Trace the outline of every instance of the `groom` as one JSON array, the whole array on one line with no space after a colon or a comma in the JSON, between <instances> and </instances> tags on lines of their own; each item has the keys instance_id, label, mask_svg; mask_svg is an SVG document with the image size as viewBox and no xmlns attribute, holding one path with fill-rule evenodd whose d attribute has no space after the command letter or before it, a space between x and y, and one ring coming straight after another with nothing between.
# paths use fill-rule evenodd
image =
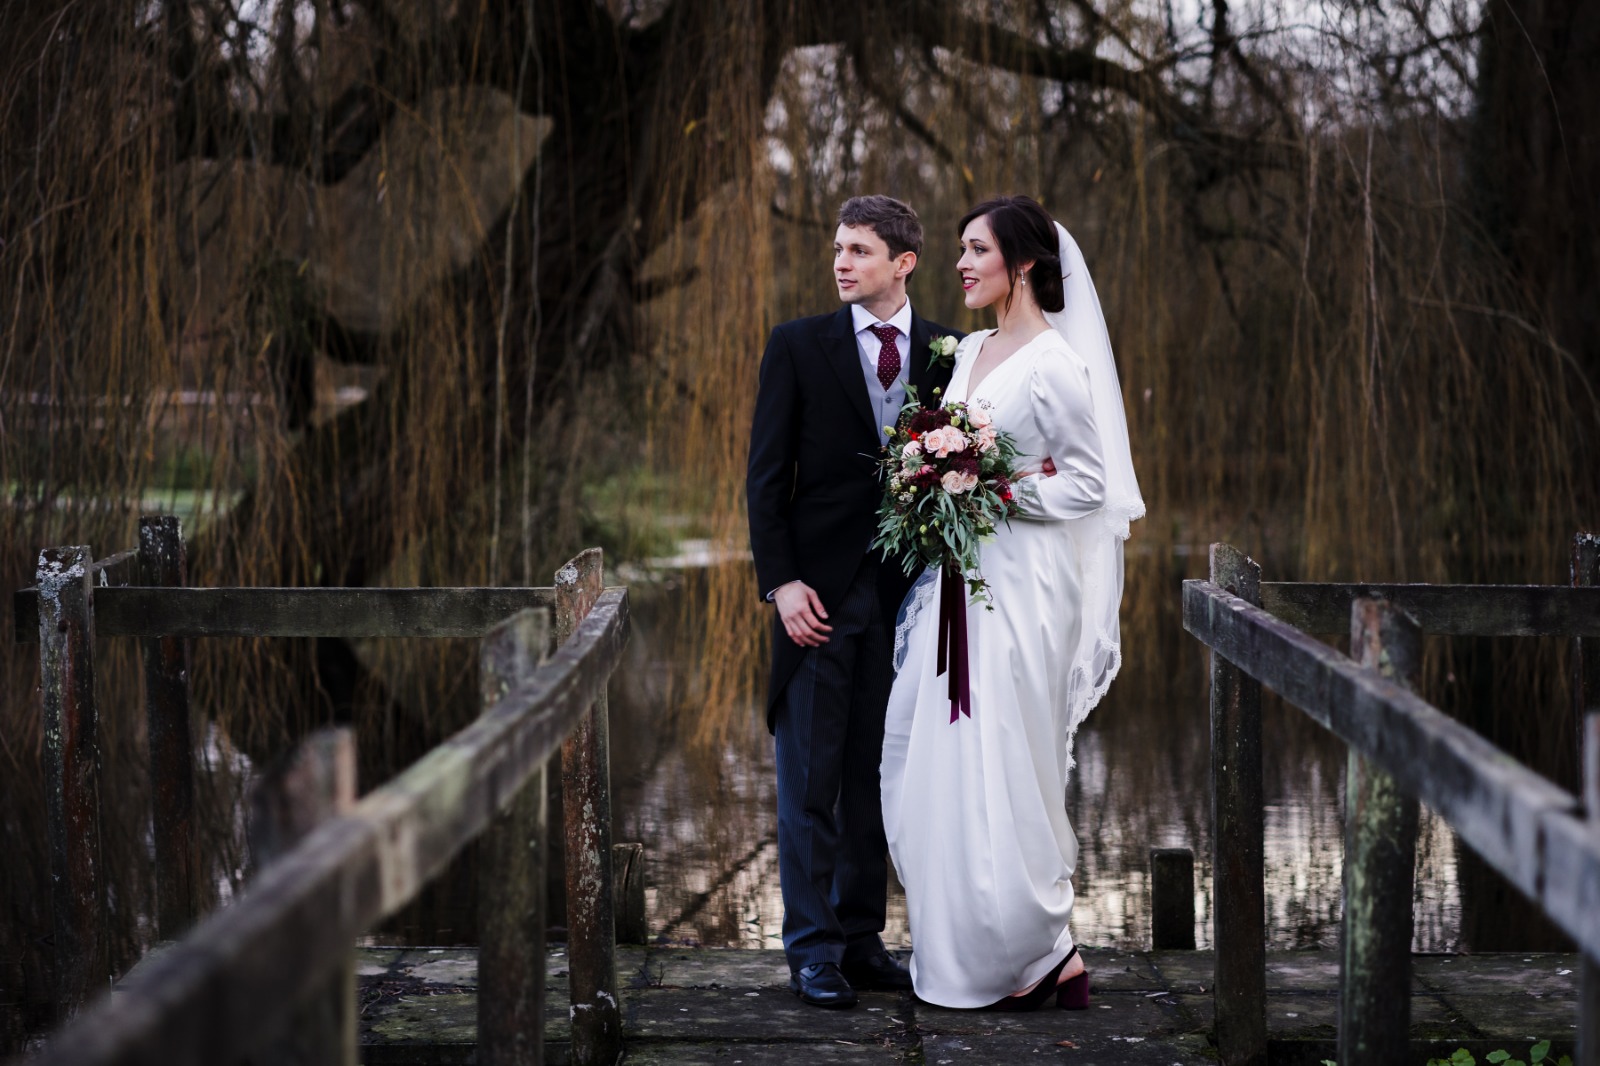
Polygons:
<instances>
[{"instance_id":1,"label":"groom","mask_svg":"<svg viewBox=\"0 0 1600 1066\"><path fill-rule=\"evenodd\" d=\"M779 864L791 989L811 1005L847 1007L856 1002L855 988L910 989L910 975L883 947L887 882L887 850L880 807L879 774L886 705L892 681L892 636L896 610L912 582L900 562L870 549L882 487L876 464L911 384L925 404L949 384L950 367L930 364L930 343L939 336L961 336L914 315L905 290L922 245L922 225L911 207L886 195L855 197L841 205L834 245L834 276L843 308L774 328L761 364L747 475L749 522L759 593L776 607L767 718L776 743Z\"/></svg>"}]
</instances>

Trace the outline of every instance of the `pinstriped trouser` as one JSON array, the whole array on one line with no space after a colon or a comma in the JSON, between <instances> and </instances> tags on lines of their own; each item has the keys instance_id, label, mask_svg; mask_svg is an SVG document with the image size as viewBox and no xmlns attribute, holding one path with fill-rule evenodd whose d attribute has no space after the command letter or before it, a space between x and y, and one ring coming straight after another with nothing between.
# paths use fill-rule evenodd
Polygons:
<instances>
[{"instance_id":1,"label":"pinstriped trouser","mask_svg":"<svg viewBox=\"0 0 1600 1066\"><path fill-rule=\"evenodd\" d=\"M827 621L833 628L827 644L809 650L780 697L775 718L779 865L784 906L783 941L791 970L815 963L857 961L881 951L887 888L887 848L882 821L879 774L886 705L892 682L891 639L879 606L876 561L868 558Z\"/></svg>"}]
</instances>

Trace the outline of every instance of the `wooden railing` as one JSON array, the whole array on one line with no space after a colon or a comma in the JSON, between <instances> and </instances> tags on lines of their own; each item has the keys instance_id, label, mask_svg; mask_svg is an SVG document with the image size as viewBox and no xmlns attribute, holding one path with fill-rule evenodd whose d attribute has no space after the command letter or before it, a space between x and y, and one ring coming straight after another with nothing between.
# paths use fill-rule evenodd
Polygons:
<instances>
[{"instance_id":1,"label":"wooden railing","mask_svg":"<svg viewBox=\"0 0 1600 1066\"><path fill-rule=\"evenodd\" d=\"M1211 546L1210 580L1183 582L1184 628L1211 648L1212 797L1214 854L1215 1034L1221 1059L1230 1066L1257 1066L1267 1061L1260 691L1263 684L1343 740L1349 747L1338 1040L1339 1064L1411 1062L1408 1047L1414 861L1419 799L1449 823L1462 840L1540 907L1578 946L1584 957L1577 1062L1600 1065L1600 590L1600 540L1580 533L1574 542L1572 587L1305 584L1262 582L1259 566L1225 543ZM1423 634L1567 636L1575 642L1574 742L1583 734L1583 800L1538 775L1415 694ZM1308 635L1349 631L1350 657Z\"/></svg>"},{"instance_id":2,"label":"wooden railing","mask_svg":"<svg viewBox=\"0 0 1600 1066\"><path fill-rule=\"evenodd\" d=\"M50 548L40 554L38 586L16 594L17 633L39 639L59 998L72 1019L48 1041L38 1063L215 1064L252 1053L279 1061L356 1062L353 941L414 898L471 841L481 838L478 1063L541 1063L545 960L546 767L559 750L563 785L573 1063L615 1063L622 1051L615 957L613 853L610 836L606 687L630 632L626 590L602 588L602 554L593 548L559 569L550 588L388 589L184 588L183 544L176 519L144 519L140 549L95 562L88 547ZM206 636L481 637L482 715L394 779L355 801L352 738L345 732L314 737L292 777L268 862L236 901L202 919L178 941L144 959L108 997L103 878L98 850L100 801L93 640L115 635L143 638L155 811L159 928L166 937L194 922L197 897L186 639Z\"/></svg>"}]
</instances>

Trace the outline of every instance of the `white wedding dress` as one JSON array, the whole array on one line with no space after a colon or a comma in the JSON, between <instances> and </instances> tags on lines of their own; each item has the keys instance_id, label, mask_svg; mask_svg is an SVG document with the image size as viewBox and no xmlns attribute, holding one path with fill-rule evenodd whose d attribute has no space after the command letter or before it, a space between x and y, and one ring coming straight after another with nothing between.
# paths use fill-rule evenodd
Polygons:
<instances>
[{"instance_id":1,"label":"white wedding dress","mask_svg":"<svg viewBox=\"0 0 1600 1066\"><path fill-rule=\"evenodd\" d=\"M992 611L982 603L967 605L971 714L951 722L947 677L937 676L938 572L926 572L908 598L896 645L899 668L888 706L881 770L884 824L892 858L906 893L913 952L911 970L918 997L941 1006L967 1008L987 1005L1044 978L1074 944L1069 927L1078 844L1064 805L1072 735L1121 664L1113 602L1109 635L1085 605L1121 595L1121 539L1127 536L1127 509L1106 508L1106 476L1089 367L1054 328L1036 336L970 389L971 370L988 331L963 340L945 400L990 403L995 426L1012 434L1022 454L1054 460L1056 476L1026 478L1019 487L1023 513L980 547L980 570L992 593ZM1115 545L1115 590L1095 587L1110 580L1109 565L1085 556L1108 555Z\"/></svg>"}]
</instances>

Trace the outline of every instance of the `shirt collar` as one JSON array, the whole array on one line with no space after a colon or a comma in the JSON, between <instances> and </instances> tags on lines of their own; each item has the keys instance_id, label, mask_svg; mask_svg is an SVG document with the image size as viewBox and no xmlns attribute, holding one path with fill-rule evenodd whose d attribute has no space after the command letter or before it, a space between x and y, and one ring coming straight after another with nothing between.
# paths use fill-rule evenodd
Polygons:
<instances>
[{"instance_id":1,"label":"shirt collar","mask_svg":"<svg viewBox=\"0 0 1600 1066\"><path fill-rule=\"evenodd\" d=\"M901 334L909 339L912 315L910 302L908 298L900 308L885 324L895 327ZM872 326L880 324L880 320L859 304L851 304L851 311L854 330L858 334Z\"/></svg>"}]
</instances>

